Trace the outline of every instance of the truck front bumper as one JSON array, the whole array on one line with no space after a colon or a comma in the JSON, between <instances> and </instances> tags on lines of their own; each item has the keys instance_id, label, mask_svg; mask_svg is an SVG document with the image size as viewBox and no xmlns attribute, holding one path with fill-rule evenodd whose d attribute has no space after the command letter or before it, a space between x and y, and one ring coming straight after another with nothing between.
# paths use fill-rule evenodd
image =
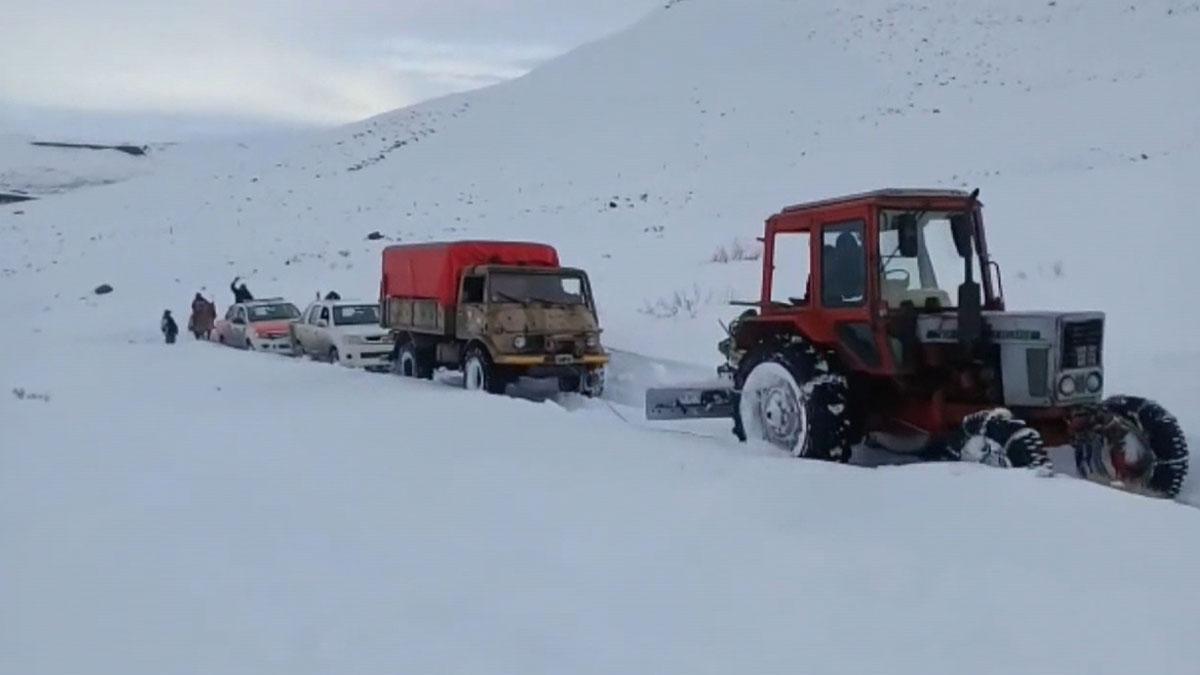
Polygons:
<instances>
[{"instance_id":1,"label":"truck front bumper","mask_svg":"<svg viewBox=\"0 0 1200 675\"><path fill-rule=\"evenodd\" d=\"M589 369L604 367L609 361L609 356L605 354L577 356L567 354L558 355L498 355L494 357L494 363L498 365L533 368L540 367L584 367Z\"/></svg>"}]
</instances>

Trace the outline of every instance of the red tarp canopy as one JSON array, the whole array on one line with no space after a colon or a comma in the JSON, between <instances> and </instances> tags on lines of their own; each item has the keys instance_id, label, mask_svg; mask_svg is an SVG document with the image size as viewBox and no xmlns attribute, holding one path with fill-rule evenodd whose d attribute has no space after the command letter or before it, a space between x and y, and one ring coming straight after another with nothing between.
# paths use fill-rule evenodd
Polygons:
<instances>
[{"instance_id":1,"label":"red tarp canopy","mask_svg":"<svg viewBox=\"0 0 1200 675\"><path fill-rule=\"evenodd\" d=\"M465 268L486 264L503 265L521 265L541 267L559 267L557 251L550 245L520 242L464 241L459 242L395 245L384 248L382 262L381 300L393 297L435 299L444 305L453 305L457 302L459 281Z\"/></svg>"}]
</instances>

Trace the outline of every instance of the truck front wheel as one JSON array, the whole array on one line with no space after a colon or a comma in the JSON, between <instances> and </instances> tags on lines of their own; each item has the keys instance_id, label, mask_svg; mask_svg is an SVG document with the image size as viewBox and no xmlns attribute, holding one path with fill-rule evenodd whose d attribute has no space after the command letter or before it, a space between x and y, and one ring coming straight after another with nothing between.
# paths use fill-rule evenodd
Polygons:
<instances>
[{"instance_id":1,"label":"truck front wheel","mask_svg":"<svg viewBox=\"0 0 1200 675\"><path fill-rule=\"evenodd\" d=\"M485 350L479 347L472 347L467 352L464 358L462 366L464 390L483 391L494 394L503 394L507 387L508 379L500 368L496 367L492 360Z\"/></svg>"}]
</instances>

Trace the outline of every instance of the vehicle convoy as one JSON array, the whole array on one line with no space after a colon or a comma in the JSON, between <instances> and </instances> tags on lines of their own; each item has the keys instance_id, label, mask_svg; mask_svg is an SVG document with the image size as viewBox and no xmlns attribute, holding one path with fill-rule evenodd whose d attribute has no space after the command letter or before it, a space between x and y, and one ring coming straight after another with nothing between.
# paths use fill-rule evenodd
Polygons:
<instances>
[{"instance_id":1,"label":"vehicle convoy","mask_svg":"<svg viewBox=\"0 0 1200 675\"><path fill-rule=\"evenodd\" d=\"M1179 491L1188 467L1188 449L1177 419L1151 400L1125 396L1104 397L1103 343L1104 315L1099 312L1006 312L998 263L989 257L977 192L890 189L792 206L766 220L760 300L730 325L720 349L727 361L719 369L729 386L658 389L647 392L646 413L650 420L730 416L739 439L763 439L800 457L846 462L859 442L897 452L919 453L929 459L959 459L1006 467L1049 466L1045 444L1073 446L1078 471L1088 479L1145 494L1173 498Z\"/></svg>"},{"instance_id":2,"label":"vehicle convoy","mask_svg":"<svg viewBox=\"0 0 1200 675\"><path fill-rule=\"evenodd\" d=\"M438 366L463 370L463 387L500 394L519 377L556 378L560 389L598 397L604 386L604 368L609 359L600 342L601 331L588 277L584 271L560 266L556 249L544 244L514 242L462 241L456 242L388 246L383 252L380 294L382 325L394 335L393 369L402 376L430 379Z\"/></svg>"},{"instance_id":3,"label":"vehicle convoy","mask_svg":"<svg viewBox=\"0 0 1200 675\"><path fill-rule=\"evenodd\" d=\"M389 358L392 352L392 334L380 327L381 317L379 304L344 300L320 300L308 305L300 320L290 324L290 339L293 353L297 356L307 356L347 366L378 370L391 369Z\"/></svg>"},{"instance_id":4,"label":"vehicle convoy","mask_svg":"<svg viewBox=\"0 0 1200 675\"><path fill-rule=\"evenodd\" d=\"M301 316L295 305L280 298L269 298L235 303L230 306L224 318L215 323L212 339L220 343L237 348L289 355L293 352L290 336L290 324Z\"/></svg>"}]
</instances>

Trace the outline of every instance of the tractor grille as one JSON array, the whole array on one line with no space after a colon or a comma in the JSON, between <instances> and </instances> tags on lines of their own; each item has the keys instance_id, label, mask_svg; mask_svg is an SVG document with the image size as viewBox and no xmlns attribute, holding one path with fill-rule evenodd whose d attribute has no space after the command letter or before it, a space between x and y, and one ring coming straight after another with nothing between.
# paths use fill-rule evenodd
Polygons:
<instances>
[{"instance_id":1,"label":"tractor grille","mask_svg":"<svg viewBox=\"0 0 1200 675\"><path fill-rule=\"evenodd\" d=\"M1101 364L1103 337L1103 319L1096 319L1065 324L1063 331L1062 358L1061 362L1064 369L1091 367L1095 367Z\"/></svg>"}]
</instances>

